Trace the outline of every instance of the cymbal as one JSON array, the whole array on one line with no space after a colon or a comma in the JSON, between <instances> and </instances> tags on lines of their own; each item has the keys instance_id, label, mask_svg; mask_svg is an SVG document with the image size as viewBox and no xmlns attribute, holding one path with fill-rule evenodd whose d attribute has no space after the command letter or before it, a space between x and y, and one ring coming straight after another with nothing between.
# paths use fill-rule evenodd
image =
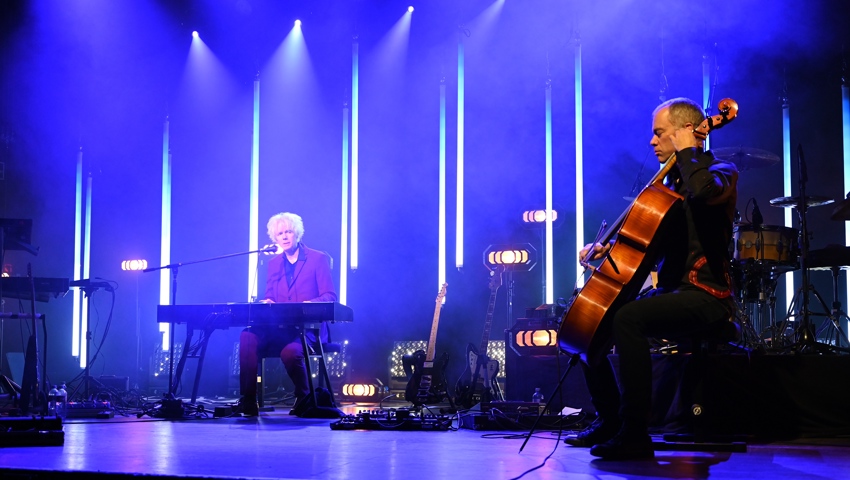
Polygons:
<instances>
[{"instance_id":1,"label":"cymbal","mask_svg":"<svg viewBox=\"0 0 850 480\"><path fill-rule=\"evenodd\" d=\"M830 217L831 220L842 221L850 221L850 196L837 204L832 213Z\"/></svg>"},{"instance_id":2,"label":"cymbal","mask_svg":"<svg viewBox=\"0 0 850 480\"><path fill-rule=\"evenodd\" d=\"M775 207L796 208L799 204L800 197L779 197L770 200L770 204ZM808 195L805 198L805 205L809 207L820 206L833 203L834 201L831 197Z\"/></svg>"},{"instance_id":3,"label":"cymbal","mask_svg":"<svg viewBox=\"0 0 850 480\"><path fill-rule=\"evenodd\" d=\"M724 147L710 150L716 158L730 162L734 164L741 170L746 170L754 168L762 168L771 166L780 162L780 157L768 151L751 148L741 147Z\"/></svg>"}]
</instances>

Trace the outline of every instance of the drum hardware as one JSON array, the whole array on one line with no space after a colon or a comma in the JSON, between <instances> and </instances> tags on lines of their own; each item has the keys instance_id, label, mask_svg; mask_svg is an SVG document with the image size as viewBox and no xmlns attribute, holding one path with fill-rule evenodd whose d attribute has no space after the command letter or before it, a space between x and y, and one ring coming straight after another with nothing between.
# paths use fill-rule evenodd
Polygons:
<instances>
[{"instance_id":1,"label":"drum hardware","mask_svg":"<svg viewBox=\"0 0 850 480\"><path fill-rule=\"evenodd\" d=\"M733 231L732 264L733 283L744 345L761 350L770 343L774 344L781 337L777 329L775 292L778 279L781 274L798 269L798 233L796 229L782 226L763 225L763 217L759 209L757 200L753 197L752 223L735 223Z\"/></svg>"},{"instance_id":2,"label":"drum hardware","mask_svg":"<svg viewBox=\"0 0 850 480\"><path fill-rule=\"evenodd\" d=\"M818 296L824 310L830 313L826 315L829 321L825 322L817 333L818 337L829 328L831 332L826 337L826 342L840 348L842 341L850 346L850 340L841 327L841 321L850 321L850 317L842 309L839 294L839 270L850 268L850 247L835 245L830 245L825 248L810 251L809 268L813 270L831 270L833 294L832 308L829 309L823 299ZM834 339L831 334L835 334Z\"/></svg>"},{"instance_id":3,"label":"drum hardware","mask_svg":"<svg viewBox=\"0 0 850 480\"><path fill-rule=\"evenodd\" d=\"M848 192L846 198L837 204L832 213L830 217L831 220L840 221L850 221L850 192Z\"/></svg>"},{"instance_id":4,"label":"drum hardware","mask_svg":"<svg viewBox=\"0 0 850 480\"><path fill-rule=\"evenodd\" d=\"M723 148L717 148L711 150L716 158L735 164L740 171L756 168L770 167L780 162L780 157L768 151L744 147L727 147Z\"/></svg>"},{"instance_id":5,"label":"drum hardware","mask_svg":"<svg viewBox=\"0 0 850 480\"><path fill-rule=\"evenodd\" d=\"M825 306L822 298L810 282L809 275L809 232L807 226L807 211L809 207L829 204L834 202L829 197L811 196L806 196L807 171L802 146L798 144L799 195L795 197L783 197L772 199L769 204L778 207L793 208L797 210L800 228L800 255L801 285L791 301L789 310L780 331L784 333L789 326L792 317L800 322L792 334L793 343L788 347L799 353L826 353L832 350L830 346L819 342L811 320L812 314L809 309L810 301L810 293L814 292L815 297Z\"/></svg>"},{"instance_id":6,"label":"drum hardware","mask_svg":"<svg viewBox=\"0 0 850 480\"><path fill-rule=\"evenodd\" d=\"M753 348L758 348L768 346L766 342L777 338L776 329L776 302L775 291L778 278L781 274L777 269L757 263L752 259L745 262L732 264L736 283L735 291L736 303L738 307L738 318L741 328L743 345Z\"/></svg>"}]
</instances>

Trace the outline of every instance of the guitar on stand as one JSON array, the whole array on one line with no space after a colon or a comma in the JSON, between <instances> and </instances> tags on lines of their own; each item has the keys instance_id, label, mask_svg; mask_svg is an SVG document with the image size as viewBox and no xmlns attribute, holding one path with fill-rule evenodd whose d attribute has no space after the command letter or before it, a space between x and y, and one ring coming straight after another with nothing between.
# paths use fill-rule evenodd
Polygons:
<instances>
[{"instance_id":1,"label":"guitar on stand","mask_svg":"<svg viewBox=\"0 0 850 480\"><path fill-rule=\"evenodd\" d=\"M490 295L482 340L478 349L471 343L467 345L467 362L464 371L459 378L456 384L455 391L456 396L455 403L468 409L479 402L504 401L504 397L496 378L499 372L499 360L490 359L487 354L494 309L497 293L502 284L503 267L492 271L489 283Z\"/></svg>"},{"instance_id":2,"label":"guitar on stand","mask_svg":"<svg viewBox=\"0 0 850 480\"><path fill-rule=\"evenodd\" d=\"M454 403L447 392L447 383L445 379L445 371L449 360L448 353L444 352L435 362L435 346L438 326L443 300L446 294L447 283L444 283L436 298L436 303L427 351L418 350L411 355L405 355L402 359L403 367L406 372L413 371L405 390L405 400L411 402L416 407L431 403L439 403L446 397L454 410Z\"/></svg>"}]
</instances>

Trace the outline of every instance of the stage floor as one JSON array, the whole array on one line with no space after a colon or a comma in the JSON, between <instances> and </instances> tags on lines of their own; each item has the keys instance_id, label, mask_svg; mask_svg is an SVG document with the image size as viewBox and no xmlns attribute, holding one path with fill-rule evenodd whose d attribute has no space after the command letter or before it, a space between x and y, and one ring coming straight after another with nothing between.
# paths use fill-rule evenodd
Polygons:
<instances>
[{"instance_id":1,"label":"stage floor","mask_svg":"<svg viewBox=\"0 0 850 480\"><path fill-rule=\"evenodd\" d=\"M612 462L596 459L585 449L570 447L558 441L558 431L537 431L520 454L524 431L475 430L467 428L433 431L365 430L331 430L332 419L308 419L289 415L286 407L254 417L234 417L176 420L116 416L111 419L69 419L64 425L64 446L0 447L0 477L7 478L119 478L144 475L150 478L312 478L335 479L365 478L444 479L510 479L546 463L523 478L613 479L617 478L816 479L850 478L850 437L817 438L778 443L749 443L747 453L719 453L657 452L655 461ZM349 414L376 408L373 404L344 404L342 409ZM396 409L406 405L385 405Z\"/></svg>"}]
</instances>

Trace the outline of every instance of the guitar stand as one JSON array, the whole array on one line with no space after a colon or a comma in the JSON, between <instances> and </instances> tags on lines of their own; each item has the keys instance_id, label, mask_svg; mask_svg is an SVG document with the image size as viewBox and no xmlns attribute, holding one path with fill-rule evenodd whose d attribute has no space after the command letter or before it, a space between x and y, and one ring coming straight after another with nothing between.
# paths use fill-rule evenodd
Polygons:
<instances>
[{"instance_id":1,"label":"guitar stand","mask_svg":"<svg viewBox=\"0 0 850 480\"><path fill-rule=\"evenodd\" d=\"M536 429L539 422L544 414L548 409L549 405L561 389L564 382L574 366L578 363L580 357L578 353L575 353L570 356L568 366L549 398L544 408L540 410L536 419L520 448L518 452L522 452L524 448Z\"/></svg>"}]
</instances>

